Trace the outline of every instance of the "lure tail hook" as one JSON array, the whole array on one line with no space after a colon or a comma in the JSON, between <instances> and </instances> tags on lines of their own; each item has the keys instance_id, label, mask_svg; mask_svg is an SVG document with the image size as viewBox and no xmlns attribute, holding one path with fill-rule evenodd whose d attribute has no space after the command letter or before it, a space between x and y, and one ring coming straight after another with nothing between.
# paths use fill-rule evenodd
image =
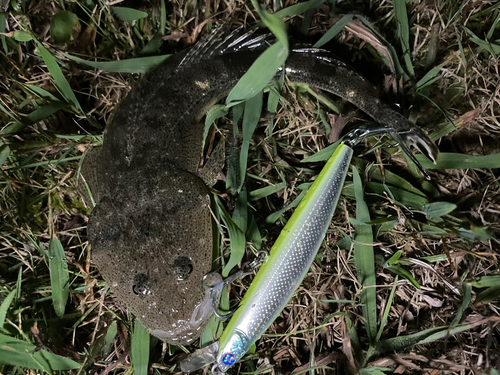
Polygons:
<instances>
[{"instance_id":1,"label":"lure tail hook","mask_svg":"<svg viewBox=\"0 0 500 375\"><path fill-rule=\"evenodd\" d=\"M382 134L388 134L392 137L405 153L420 170L427 180L431 179L423 167L412 152L409 147L410 144L435 164L439 151L435 145L426 134L419 128L413 126L403 131L396 131L391 127L390 127L377 124L373 126L365 125L350 131L344 136L344 143L352 148L366 137Z\"/></svg>"},{"instance_id":2,"label":"lure tail hook","mask_svg":"<svg viewBox=\"0 0 500 375\"><path fill-rule=\"evenodd\" d=\"M236 311L236 309L226 314L221 314L219 311L220 301L222 290L228 285L240 278L252 273L257 266L262 262L262 260L268 256L267 252L261 249L257 254L253 261L243 263L241 269L234 274L224 279L222 277L218 272L214 271L207 274L203 277L202 283L205 290L208 290L211 296L213 312L216 317L222 320L230 318Z\"/></svg>"}]
</instances>

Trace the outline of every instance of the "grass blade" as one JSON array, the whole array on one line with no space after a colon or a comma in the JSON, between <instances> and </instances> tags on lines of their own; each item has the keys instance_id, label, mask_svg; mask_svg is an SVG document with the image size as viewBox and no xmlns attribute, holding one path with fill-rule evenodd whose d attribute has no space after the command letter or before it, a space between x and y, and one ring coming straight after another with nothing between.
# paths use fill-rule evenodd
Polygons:
<instances>
[{"instance_id":1,"label":"grass blade","mask_svg":"<svg viewBox=\"0 0 500 375\"><path fill-rule=\"evenodd\" d=\"M239 129L239 124L240 120L243 115L245 107L245 101L232 107L233 127L233 133L226 147L227 153L226 163L227 165L226 188L231 191L236 192L241 185L240 166L240 150L237 145L238 141L237 139L240 132Z\"/></svg>"},{"instance_id":2,"label":"grass blade","mask_svg":"<svg viewBox=\"0 0 500 375\"><path fill-rule=\"evenodd\" d=\"M437 66L433 68L420 79L416 84L416 91L420 91L430 86L434 83L441 78L438 74L441 70L441 66Z\"/></svg>"},{"instance_id":3,"label":"grass blade","mask_svg":"<svg viewBox=\"0 0 500 375\"><path fill-rule=\"evenodd\" d=\"M354 15L352 14L348 14L346 15L345 15L332 26L320 39L313 47L315 48L319 48L330 41L353 19Z\"/></svg>"},{"instance_id":4,"label":"grass blade","mask_svg":"<svg viewBox=\"0 0 500 375\"><path fill-rule=\"evenodd\" d=\"M64 76L60 68L55 59L52 55L40 42L36 41L40 55L44 61L53 79L56 86L60 92L66 100L74 105L77 110L81 113L84 113L77 99L68 82Z\"/></svg>"},{"instance_id":5,"label":"grass blade","mask_svg":"<svg viewBox=\"0 0 500 375\"><path fill-rule=\"evenodd\" d=\"M400 276L406 279L411 282L414 287L418 289L421 289L421 287L415 279L411 274L411 273L407 271L403 268L398 266L399 265L387 265L385 268L399 276Z\"/></svg>"},{"instance_id":6,"label":"grass blade","mask_svg":"<svg viewBox=\"0 0 500 375\"><path fill-rule=\"evenodd\" d=\"M269 83L276 74L278 70L284 63L288 55L288 49L278 42L269 48L256 60L231 91L226 100L226 106L230 107L242 102L251 98L263 90L265 86Z\"/></svg>"},{"instance_id":7,"label":"grass blade","mask_svg":"<svg viewBox=\"0 0 500 375\"><path fill-rule=\"evenodd\" d=\"M429 220L432 220L448 214L455 210L457 208L456 204L451 203L447 202L435 202L431 203L422 205L422 210L426 215Z\"/></svg>"},{"instance_id":8,"label":"grass blade","mask_svg":"<svg viewBox=\"0 0 500 375\"><path fill-rule=\"evenodd\" d=\"M464 311L467 309L472 298L472 284L469 282L464 282L462 286L462 290L463 300L457 312L455 317L452 322L450 326L450 330L456 327L459 323L462 318Z\"/></svg>"},{"instance_id":9,"label":"grass blade","mask_svg":"<svg viewBox=\"0 0 500 375\"><path fill-rule=\"evenodd\" d=\"M500 22L500 14L498 11L497 14L495 21L492 24L487 34L486 35L486 39L491 39L493 36L496 29L497 29Z\"/></svg>"},{"instance_id":10,"label":"grass blade","mask_svg":"<svg viewBox=\"0 0 500 375\"><path fill-rule=\"evenodd\" d=\"M266 136L270 137L272 133L272 129L274 128L274 124L275 120L274 118L281 98L279 91L280 85L278 82L274 82L269 91L267 105L267 110L270 116L269 124L266 130Z\"/></svg>"},{"instance_id":11,"label":"grass blade","mask_svg":"<svg viewBox=\"0 0 500 375\"><path fill-rule=\"evenodd\" d=\"M43 88L33 85L29 84L25 84L24 87L30 92L53 103L58 103L60 102L58 98L48 91L43 89Z\"/></svg>"},{"instance_id":12,"label":"grass blade","mask_svg":"<svg viewBox=\"0 0 500 375\"><path fill-rule=\"evenodd\" d=\"M285 62L288 56L289 51L288 38L286 32L286 28L282 20L260 9L258 2L253 0L253 4L264 23L278 39L278 42L273 45L269 48L260 56L256 60L231 91L226 99L226 106L230 107L251 98L263 90L276 74L278 70Z\"/></svg>"},{"instance_id":13,"label":"grass blade","mask_svg":"<svg viewBox=\"0 0 500 375\"><path fill-rule=\"evenodd\" d=\"M388 318L388 317L393 300L397 285L398 280L398 276L396 276L394 282L392 289L385 308L384 311L379 330L376 337L375 342L379 341Z\"/></svg>"},{"instance_id":14,"label":"grass blade","mask_svg":"<svg viewBox=\"0 0 500 375\"><path fill-rule=\"evenodd\" d=\"M159 30L160 34L164 35L165 34L166 22L167 14L166 9L165 0L161 0L161 15L160 28Z\"/></svg>"},{"instance_id":15,"label":"grass blade","mask_svg":"<svg viewBox=\"0 0 500 375\"><path fill-rule=\"evenodd\" d=\"M37 350L36 346L30 343L6 335L0 334L0 354L1 362L14 366L39 370L47 372L77 369L81 367L78 363L70 359L54 354L43 349L41 350Z\"/></svg>"},{"instance_id":16,"label":"grass blade","mask_svg":"<svg viewBox=\"0 0 500 375\"><path fill-rule=\"evenodd\" d=\"M262 91L246 101L242 127L243 142L241 148L239 161L240 167L240 175L239 185L237 191L240 191L243 185L245 178L247 166L248 152L249 152L250 142L257 125L259 121L262 109L263 97L263 91Z\"/></svg>"},{"instance_id":17,"label":"grass blade","mask_svg":"<svg viewBox=\"0 0 500 375\"><path fill-rule=\"evenodd\" d=\"M108 326L103 328L98 332L97 337L98 337L89 348L89 354L85 364L85 368L87 368L93 364L98 356L108 353L111 349L118 330L118 326L116 321L114 321Z\"/></svg>"},{"instance_id":18,"label":"grass blade","mask_svg":"<svg viewBox=\"0 0 500 375\"><path fill-rule=\"evenodd\" d=\"M147 375L148 373L150 338L150 336L146 329L141 324L137 318L134 323L134 328L132 336L132 363L135 375Z\"/></svg>"},{"instance_id":19,"label":"grass blade","mask_svg":"<svg viewBox=\"0 0 500 375\"><path fill-rule=\"evenodd\" d=\"M5 35L3 35L5 32L6 20L5 16L6 14L3 9L1 9L0 14L0 39L2 43L3 51L4 49L5 54L8 54L8 51L7 44L5 39Z\"/></svg>"},{"instance_id":20,"label":"grass blade","mask_svg":"<svg viewBox=\"0 0 500 375\"><path fill-rule=\"evenodd\" d=\"M4 164L10 155L10 151L11 151L9 146L5 144L4 144L0 146L0 167Z\"/></svg>"},{"instance_id":21,"label":"grass blade","mask_svg":"<svg viewBox=\"0 0 500 375\"><path fill-rule=\"evenodd\" d=\"M437 159L436 164L434 164L421 154L415 156L425 169L473 169L494 168L498 168L500 165L500 153L481 156L477 156L454 153L441 153Z\"/></svg>"},{"instance_id":22,"label":"grass blade","mask_svg":"<svg viewBox=\"0 0 500 375\"><path fill-rule=\"evenodd\" d=\"M460 237L470 241L489 241L492 237L489 227L478 227L471 224L470 228L458 228L456 231Z\"/></svg>"},{"instance_id":23,"label":"grass blade","mask_svg":"<svg viewBox=\"0 0 500 375\"><path fill-rule=\"evenodd\" d=\"M23 42L27 42L33 40L33 36L30 32L20 31L22 30L17 30L15 31L14 32L14 38L16 41Z\"/></svg>"},{"instance_id":24,"label":"grass blade","mask_svg":"<svg viewBox=\"0 0 500 375\"><path fill-rule=\"evenodd\" d=\"M483 51L488 51L493 57L497 57L500 53L500 45L483 40L476 36L470 29L466 28L465 29L466 32L469 36L469 40L478 45L479 48L476 51L477 55L478 54Z\"/></svg>"},{"instance_id":25,"label":"grass blade","mask_svg":"<svg viewBox=\"0 0 500 375\"><path fill-rule=\"evenodd\" d=\"M219 319L214 316L211 317L209 321L205 330L200 338L200 343L198 347L203 348L211 344L219 338L222 333L223 329L223 322ZM224 295L227 295L226 289L225 287L221 295L221 300Z\"/></svg>"},{"instance_id":26,"label":"grass blade","mask_svg":"<svg viewBox=\"0 0 500 375\"><path fill-rule=\"evenodd\" d=\"M227 107L218 103L210 108L206 115L205 122L205 124L203 136L203 141L201 150L201 154L203 154L203 151L205 147L206 138L207 138L210 128L215 124L215 120L224 116L227 115L228 111Z\"/></svg>"},{"instance_id":27,"label":"grass blade","mask_svg":"<svg viewBox=\"0 0 500 375\"><path fill-rule=\"evenodd\" d=\"M381 353L389 351L396 351L419 343L434 334L444 332L446 336L447 326L444 327L436 327L432 328L410 335L403 336L391 338L383 341L379 341L376 346L377 351Z\"/></svg>"},{"instance_id":28,"label":"grass blade","mask_svg":"<svg viewBox=\"0 0 500 375\"><path fill-rule=\"evenodd\" d=\"M336 141L336 142L321 150L315 154L306 158L300 161L303 163L309 163L328 160L335 151L339 144L340 144L341 140Z\"/></svg>"},{"instance_id":29,"label":"grass blade","mask_svg":"<svg viewBox=\"0 0 500 375\"><path fill-rule=\"evenodd\" d=\"M356 15L357 20L358 19L373 32L373 33L382 43L386 47L389 52L391 59L391 61L388 61L388 57L386 57L377 50L377 51L384 60L387 65L392 71L391 62L394 64L394 68L398 76L403 78L406 82L409 78L408 76L400 64L399 59L399 55L394 48L382 35L366 18L360 15Z\"/></svg>"},{"instance_id":30,"label":"grass blade","mask_svg":"<svg viewBox=\"0 0 500 375\"><path fill-rule=\"evenodd\" d=\"M475 300L475 303L479 303L479 302L485 305L493 301L498 299L500 295L500 285L496 285L490 287L478 294Z\"/></svg>"},{"instance_id":31,"label":"grass blade","mask_svg":"<svg viewBox=\"0 0 500 375\"><path fill-rule=\"evenodd\" d=\"M267 28L276 36L278 40L286 49L288 54L288 37L286 31L286 27L283 21L275 15L269 13L259 4L257 0L251 0L253 6L258 14L261 18ZM281 66L282 64L278 65Z\"/></svg>"},{"instance_id":32,"label":"grass blade","mask_svg":"<svg viewBox=\"0 0 500 375\"><path fill-rule=\"evenodd\" d=\"M0 329L2 329L5 322L6 316L11 304L14 299L16 295L16 289L13 289L5 298L0 306Z\"/></svg>"},{"instance_id":33,"label":"grass blade","mask_svg":"<svg viewBox=\"0 0 500 375\"><path fill-rule=\"evenodd\" d=\"M375 343L377 332L377 312L375 268L375 263L373 250L373 246L368 244L373 243L373 237L371 225L366 224L362 224L370 221L370 216L367 204L363 198L363 188L360 176L358 171L353 165L353 182L356 201L356 220L358 223L355 228L354 241L355 239L354 250L355 262L358 280L363 288L360 294L360 299L363 306L363 315L366 320L366 328L368 337L371 345Z\"/></svg>"},{"instance_id":34,"label":"grass blade","mask_svg":"<svg viewBox=\"0 0 500 375\"><path fill-rule=\"evenodd\" d=\"M363 355L363 351L362 351L357 331L352 321L346 313L344 319L347 331L349 335L352 351L352 353L357 362L360 364L364 362Z\"/></svg>"},{"instance_id":35,"label":"grass blade","mask_svg":"<svg viewBox=\"0 0 500 375\"><path fill-rule=\"evenodd\" d=\"M249 222L246 234L246 237L253 245L257 250L260 250L262 246L262 237L258 227L255 219L254 216L250 210L249 209L248 214Z\"/></svg>"},{"instance_id":36,"label":"grass blade","mask_svg":"<svg viewBox=\"0 0 500 375\"><path fill-rule=\"evenodd\" d=\"M141 50L139 54L142 56L145 56L154 54L159 50L162 45L164 41L163 39L163 35L158 32L151 39L145 47Z\"/></svg>"},{"instance_id":37,"label":"grass blade","mask_svg":"<svg viewBox=\"0 0 500 375\"><path fill-rule=\"evenodd\" d=\"M121 7L113 6L111 8L118 18L125 22L130 22L135 21L139 19L146 18L148 15L148 13L131 8L125 7Z\"/></svg>"},{"instance_id":38,"label":"grass blade","mask_svg":"<svg viewBox=\"0 0 500 375\"><path fill-rule=\"evenodd\" d=\"M214 195L215 202L217 211L227 228L231 246L231 250L230 257L227 263L224 267L222 273L223 277L227 277L231 269L235 266L241 262L245 253L245 249L246 243L245 236L241 229L234 222L223 206L218 197Z\"/></svg>"},{"instance_id":39,"label":"grass blade","mask_svg":"<svg viewBox=\"0 0 500 375\"><path fill-rule=\"evenodd\" d=\"M447 231L436 226L434 226L426 224L421 224L421 228L420 233L421 235L430 236L434 235L437 236L444 236L449 235Z\"/></svg>"},{"instance_id":40,"label":"grass blade","mask_svg":"<svg viewBox=\"0 0 500 375\"><path fill-rule=\"evenodd\" d=\"M483 276L476 279L471 283L473 287L480 288L485 288L493 286L500 285L500 275L494 275L490 276Z\"/></svg>"},{"instance_id":41,"label":"grass blade","mask_svg":"<svg viewBox=\"0 0 500 375\"><path fill-rule=\"evenodd\" d=\"M306 195L307 191L312 184L313 183L308 183L306 184L302 184L297 188L302 189L302 190L298 197L296 199L286 206L275 212L269 215L265 220L265 222L270 224L275 222L282 216L284 212L288 211L289 209L297 207L300 203L305 195Z\"/></svg>"},{"instance_id":42,"label":"grass blade","mask_svg":"<svg viewBox=\"0 0 500 375\"><path fill-rule=\"evenodd\" d=\"M281 19L290 17L294 17L302 14L310 10L318 7L326 1L324 0L310 0L305 2L296 4L280 10L274 13L274 17L275 16Z\"/></svg>"},{"instance_id":43,"label":"grass blade","mask_svg":"<svg viewBox=\"0 0 500 375\"><path fill-rule=\"evenodd\" d=\"M0 131L0 134L12 134L17 133L23 129L27 125L33 124L37 122L45 119L51 115L55 113L66 106L66 104L59 102L53 104L40 107L35 110L25 117L24 117L22 122L18 121L6 127Z\"/></svg>"},{"instance_id":44,"label":"grass blade","mask_svg":"<svg viewBox=\"0 0 500 375\"><path fill-rule=\"evenodd\" d=\"M376 350L381 353L391 351L389 352L396 351L415 345L428 343L445 338L452 335L474 328L478 323L473 324L463 324L451 329L447 326L431 328L414 334L392 338L387 340L381 341L377 343Z\"/></svg>"},{"instance_id":45,"label":"grass blade","mask_svg":"<svg viewBox=\"0 0 500 375\"><path fill-rule=\"evenodd\" d=\"M365 188L367 193L375 193L378 197L370 196L367 197L368 202L380 201L380 197L384 197L387 196L394 201L394 203L410 208L420 210L424 204L429 203L428 199L420 195L414 194L396 187L376 182L367 182ZM343 195L350 198L355 198L355 193L352 185L345 185L342 191Z\"/></svg>"},{"instance_id":46,"label":"grass blade","mask_svg":"<svg viewBox=\"0 0 500 375\"><path fill-rule=\"evenodd\" d=\"M292 83L292 86L298 88L299 92L302 91L306 92L313 97L337 114L341 114L341 112L339 108L330 100L325 96L317 93L315 90L311 89L309 85L301 83Z\"/></svg>"},{"instance_id":47,"label":"grass blade","mask_svg":"<svg viewBox=\"0 0 500 375\"><path fill-rule=\"evenodd\" d=\"M236 138L239 134L239 129L238 125L243 115L245 107L245 103L241 103L232 107L233 127L233 138Z\"/></svg>"},{"instance_id":48,"label":"grass blade","mask_svg":"<svg viewBox=\"0 0 500 375\"><path fill-rule=\"evenodd\" d=\"M232 218L235 224L240 228L243 233L247 233L246 232L248 225L248 215L247 194L246 190L242 190L239 195L237 199L235 207L233 213Z\"/></svg>"},{"instance_id":49,"label":"grass blade","mask_svg":"<svg viewBox=\"0 0 500 375\"><path fill-rule=\"evenodd\" d=\"M55 312L60 317L64 315L66 305L69 295L69 275L65 252L61 243L57 238L53 238L49 244L49 266L52 294L52 300Z\"/></svg>"},{"instance_id":50,"label":"grass blade","mask_svg":"<svg viewBox=\"0 0 500 375\"><path fill-rule=\"evenodd\" d=\"M430 35L430 40L428 46L429 46L426 59L425 68L426 69L428 69L434 65L439 47L439 25L435 25L431 28L430 32L431 36ZM458 39L457 41L460 46L460 43Z\"/></svg>"},{"instance_id":51,"label":"grass blade","mask_svg":"<svg viewBox=\"0 0 500 375\"><path fill-rule=\"evenodd\" d=\"M403 57L410 76L414 76L414 70L410 55L409 32L409 24L408 17L405 0L394 0L393 4L395 11L395 15L397 22L397 35L400 41L402 47L403 53Z\"/></svg>"},{"instance_id":52,"label":"grass blade","mask_svg":"<svg viewBox=\"0 0 500 375\"><path fill-rule=\"evenodd\" d=\"M371 180L375 180L386 184L386 185L395 187L420 196L425 198L427 197L425 193L418 189L411 183L405 179L401 177L395 173L388 170L383 170L383 173L380 167L370 166L367 162L362 159L358 158L352 158L352 164L356 166L360 170L365 170L367 176Z\"/></svg>"},{"instance_id":53,"label":"grass blade","mask_svg":"<svg viewBox=\"0 0 500 375\"><path fill-rule=\"evenodd\" d=\"M254 201L259 199L264 198L277 192L285 188L286 188L286 182L282 182L275 185L272 185L252 191L249 195L251 201Z\"/></svg>"},{"instance_id":54,"label":"grass blade","mask_svg":"<svg viewBox=\"0 0 500 375\"><path fill-rule=\"evenodd\" d=\"M18 277L17 280L15 288L16 294L16 295L15 299L18 300L21 298L22 282L23 278L23 267L19 267Z\"/></svg>"},{"instance_id":55,"label":"grass blade","mask_svg":"<svg viewBox=\"0 0 500 375\"><path fill-rule=\"evenodd\" d=\"M63 55L72 60L92 67L98 69L110 72L125 73L135 73L139 74L146 73L160 64L172 55L153 56L125 59L126 60L113 61L97 62L85 60L71 55L67 53Z\"/></svg>"},{"instance_id":56,"label":"grass blade","mask_svg":"<svg viewBox=\"0 0 500 375\"><path fill-rule=\"evenodd\" d=\"M440 331L427 336L425 339L421 340L418 344L422 344L431 343L431 342L446 338L446 337L455 335L458 333L466 331L471 329L478 325L479 321L478 323L464 324L459 325L454 328L444 331Z\"/></svg>"},{"instance_id":57,"label":"grass blade","mask_svg":"<svg viewBox=\"0 0 500 375\"><path fill-rule=\"evenodd\" d=\"M117 322L115 321L113 321L106 331L106 336L105 334L104 341L105 347L110 347L112 344L117 333Z\"/></svg>"}]
</instances>

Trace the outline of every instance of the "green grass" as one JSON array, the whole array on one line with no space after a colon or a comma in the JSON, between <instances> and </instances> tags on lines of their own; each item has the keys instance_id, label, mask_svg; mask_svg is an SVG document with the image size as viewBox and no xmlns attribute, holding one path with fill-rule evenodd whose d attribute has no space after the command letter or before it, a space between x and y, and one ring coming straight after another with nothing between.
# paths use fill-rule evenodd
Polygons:
<instances>
[{"instance_id":1,"label":"green grass","mask_svg":"<svg viewBox=\"0 0 500 375\"><path fill-rule=\"evenodd\" d=\"M270 371L344 374L344 366L336 368L340 358L361 373L388 373L398 366L407 374L446 369L449 373L492 373L500 364L494 354L500 337L496 323L498 319L499 178L498 67L500 10L497 1L469 2L442 1L437 5L419 2L365 0L365 6L350 10L313 0L280 9L266 2L267 13L237 2L161 2L157 8L112 7L99 2L54 3L11 2L0 10L0 195L0 373L13 374L32 372L147 372L177 373L184 349L162 345L148 334L112 295L93 265L85 228L90 209L84 205L76 185L79 160L88 148L101 142L102 132L115 106L126 94L137 76L187 47L213 27L212 16L219 23L230 17L235 24L266 24L279 38L235 89L225 103L206 116L208 126L215 122L222 135L237 134L227 165L227 192L220 187L213 208L219 221L221 262L225 275L242 260L252 259L257 248L269 249L325 160L333 151L329 132L355 110L351 106L303 87L267 83L288 53L283 17L292 35L303 34L346 59L378 86L385 103L399 102L406 116L424 126L443 151L435 165L417 156L432 176L432 182L423 181L397 148L387 148L387 139L370 139L356 148L352 168L330 230L315 263L293 299L245 361L241 372L256 373ZM226 310L242 297L252 279L248 276L232 285L229 294L224 294L222 310ZM78 17L60 17L58 33L69 40L64 44L56 44L47 30L53 15L65 10ZM206 344L221 334L222 324L213 321L201 340ZM354 124L370 120L357 111ZM242 125L227 123L228 117L242 120Z\"/></svg>"}]
</instances>

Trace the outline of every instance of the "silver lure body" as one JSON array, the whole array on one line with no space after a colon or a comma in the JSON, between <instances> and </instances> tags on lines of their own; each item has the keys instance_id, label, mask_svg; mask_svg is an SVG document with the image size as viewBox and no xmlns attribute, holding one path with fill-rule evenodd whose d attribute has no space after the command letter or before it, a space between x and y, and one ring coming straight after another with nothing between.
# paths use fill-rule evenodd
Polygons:
<instances>
[{"instance_id":1,"label":"silver lure body","mask_svg":"<svg viewBox=\"0 0 500 375\"><path fill-rule=\"evenodd\" d=\"M220 349L213 372L223 373L246 353L250 347L267 329L280 313L289 301L307 273L320 247L329 226L341 192L353 152L352 148L342 142L327 163L288 222L271 250L269 257L256 276L240 305L220 339Z\"/></svg>"}]
</instances>

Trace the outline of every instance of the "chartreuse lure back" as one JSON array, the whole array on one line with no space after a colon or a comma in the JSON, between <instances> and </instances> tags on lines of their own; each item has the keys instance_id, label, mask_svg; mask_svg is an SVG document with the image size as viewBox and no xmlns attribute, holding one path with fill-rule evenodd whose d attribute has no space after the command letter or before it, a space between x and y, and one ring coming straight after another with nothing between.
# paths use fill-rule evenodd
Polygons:
<instances>
[{"instance_id":1,"label":"chartreuse lure back","mask_svg":"<svg viewBox=\"0 0 500 375\"><path fill-rule=\"evenodd\" d=\"M287 304L302 281L313 261L328 229L342 189L353 152L352 148L344 143L341 143L329 160L284 228L271 250L267 260L260 269L234 315L220 338L220 349L213 372L224 372L244 355L250 347L267 329Z\"/></svg>"},{"instance_id":2,"label":"chartreuse lure back","mask_svg":"<svg viewBox=\"0 0 500 375\"><path fill-rule=\"evenodd\" d=\"M351 145L342 142L338 147L312 185L284 228L271 250L268 258L260 269L234 315L221 336L220 341L194 354L181 364L181 369L186 372L193 371L198 368L215 361L212 371L215 375L223 373L246 353L250 347L267 329L287 304L302 281L313 261L329 226L339 198L353 153Z\"/></svg>"}]
</instances>

